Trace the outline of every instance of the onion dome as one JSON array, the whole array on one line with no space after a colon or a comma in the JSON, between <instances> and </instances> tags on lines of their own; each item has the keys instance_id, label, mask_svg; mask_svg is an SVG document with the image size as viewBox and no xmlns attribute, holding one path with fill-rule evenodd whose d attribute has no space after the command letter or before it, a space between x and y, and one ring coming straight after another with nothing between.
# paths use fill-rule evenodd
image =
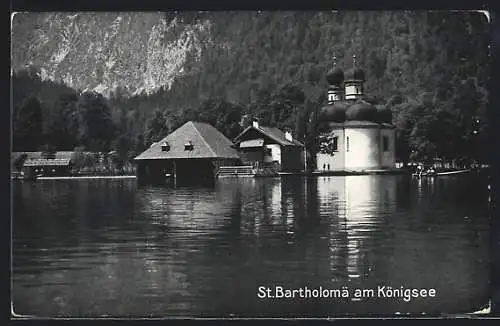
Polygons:
<instances>
[{"instance_id":1,"label":"onion dome","mask_svg":"<svg viewBox=\"0 0 500 326\"><path fill-rule=\"evenodd\" d=\"M379 116L377 108L371 104L365 101L359 101L352 105L346 112L346 120L351 121L369 121L379 123Z\"/></svg>"},{"instance_id":2,"label":"onion dome","mask_svg":"<svg viewBox=\"0 0 500 326\"><path fill-rule=\"evenodd\" d=\"M357 81L364 82L365 80L365 75L364 70L357 66L357 62L356 55L353 55L353 68L349 69L346 73L345 77L346 81Z\"/></svg>"},{"instance_id":3,"label":"onion dome","mask_svg":"<svg viewBox=\"0 0 500 326\"><path fill-rule=\"evenodd\" d=\"M378 106L377 108L379 120L380 123L387 123L392 124L392 112L389 107L385 106Z\"/></svg>"},{"instance_id":4,"label":"onion dome","mask_svg":"<svg viewBox=\"0 0 500 326\"><path fill-rule=\"evenodd\" d=\"M325 106L320 110L319 117L320 121L325 123L332 122L336 122L341 123L345 121L346 119L346 112L348 108L347 105L341 102L334 102L336 103Z\"/></svg>"},{"instance_id":5,"label":"onion dome","mask_svg":"<svg viewBox=\"0 0 500 326\"><path fill-rule=\"evenodd\" d=\"M342 69L336 66L337 61L337 57L335 55L333 58L333 68L328 71L326 77L326 78L328 82L331 86L339 86L343 83L344 79L344 73Z\"/></svg>"},{"instance_id":6,"label":"onion dome","mask_svg":"<svg viewBox=\"0 0 500 326\"><path fill-rule=\"evenodd\" d=\"M348 70L345 75L345 80L350 81L359 81L364 82L365 80L365 75L364 70L358 67L354 67L354 68Z\"/></svg>"},{"instance_id":7,"label":"onion dome","mask_svg":"<svg viewBox=\"0 0 500 326\"><path fill-rule=\"evenodd\" d=\"M344 79L344 73L342 69L338 67L334 67L330 70L329 70L326 76L326 78L329 84L332 85L340 85L343 83Z\"/></svg>"}]
</instances>

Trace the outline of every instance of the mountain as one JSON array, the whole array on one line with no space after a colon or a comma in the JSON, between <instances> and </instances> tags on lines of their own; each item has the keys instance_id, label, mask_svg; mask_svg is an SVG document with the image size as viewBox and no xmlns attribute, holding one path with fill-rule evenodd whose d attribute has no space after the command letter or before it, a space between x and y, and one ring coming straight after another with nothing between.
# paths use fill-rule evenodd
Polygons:
<instances>
[{"instance_id":1,"label":"mountain","mask_svg":"<svg viewBox=\"0 0 500 326\"><path fill-rule=\"evenodd\" d=\"M107 95L119 88L127 94L144 92L148 93L166 85L170 85L175 78L184 74L184 65L189 55L200 56L203 32L207 27L208 21L200 22L192 25L186 24L179 25L175 19L167 23L163 13L97 13L83 12L81 13L19 13L14 16L12 26L12 66L15 71L28 66L39 67L41 78L45 80L62 81L67 85L76 89L95 91ZM176 34L175 40L167 41L166 37L172 33Z\"/></svg>"},{"instance_id":2,"label":"mountain","mask_svg":"<svg viewBox=\"0 0 500 326\"><path fill-rule=\"evenodd\" d=\"M118 89L126 94L151 93L164 87L169 89L175 80L196 88L198 94L218 94L234 99L248 98L259 88L292 80L303 84L319 82L330 65L334 54L339 58L339 64L347 69L352 65L351 55L356 54L367 73L367 89L377 97L389 97L397 93L415 94L436 85L431 81L447 77L447 66L451 69L468 66L470 75L484 80L488 39L486 18L481 13L464 12L248 12L161 13L19 13L14 16L12 24L12 66L15 72L27 66L39 67L41 79L60 81L76 89L96 91L107 96Z\"/></svg>"}]
</instances>

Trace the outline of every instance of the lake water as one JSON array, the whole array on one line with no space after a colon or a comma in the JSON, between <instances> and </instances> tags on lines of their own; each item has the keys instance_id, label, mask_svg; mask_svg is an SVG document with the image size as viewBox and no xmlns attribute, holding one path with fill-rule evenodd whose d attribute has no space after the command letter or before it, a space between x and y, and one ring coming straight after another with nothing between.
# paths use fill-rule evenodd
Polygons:
<instances>
[{"instance_id":1,"label":"lake water","mask_svg":"<svg viewBox=\"0 0 500 326\"><path fill-rule=\"evenodd\" d=\"M486 180L475 176L453 176L419 181L406 176L349 176L345 177L301 177L226 179L218 180L214 187L169 187L138 186L135 180L43 180L13 184L12 300L15 314L38 316L96 317L101 316L132 317L195 316L202 317L336 317L350 315L372 315L461 313L479 310L490 296L490 218L488 212L488 192ZM408 302L400 297L389 297L388 287L410 289L436 289L435 297L412 297ZM305 296L314 296L313 289L345 289L349 297L303 298L297 296L301 287ZM269 287L274 295L278 286L285 290L297 289L295 298L259 298L259 287ZM355 289L374 289L374 295L367 290L362 298L355 296Z\"/></svg>"}]
</instances>

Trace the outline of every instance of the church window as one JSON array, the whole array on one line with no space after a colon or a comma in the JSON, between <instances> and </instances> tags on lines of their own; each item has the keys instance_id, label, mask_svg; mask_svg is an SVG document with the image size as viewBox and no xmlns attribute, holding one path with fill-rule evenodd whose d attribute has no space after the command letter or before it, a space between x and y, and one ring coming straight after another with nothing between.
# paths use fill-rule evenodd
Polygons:
<instances>
[{"instance_id":1,"label":"church window","mask_svg":"<svg viewBox=\"0 0 500 326\"><path fill-rule=\"evenodd\" d=\"M338 138L336 135L334 138L333 136L332 143L332 147L333 151L338 151Z\"/></svg>"},{"instance_id":2,"label":"church window","mask_svg":"<svg viewBox=\"0 0 500 326\"><path fill-rule=\"evenodd\" d=\"M389 141L388 136L383 136L383 151L385 152L389 151Z\"/></svg>"}]
</instances>

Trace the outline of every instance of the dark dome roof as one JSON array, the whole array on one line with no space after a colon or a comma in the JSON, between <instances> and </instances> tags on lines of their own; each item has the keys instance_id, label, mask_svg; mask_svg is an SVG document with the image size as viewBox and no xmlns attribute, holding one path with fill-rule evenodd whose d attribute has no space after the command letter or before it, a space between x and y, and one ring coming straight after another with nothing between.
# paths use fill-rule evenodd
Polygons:
<instances>
[{"instance_id":1,"label":"dark dome roof","mask_svg":"<svg viewBox=\"0 0 500 326\"><path fill-rule=\"evenodd\" d=\"M346 120L351 121L364 121L379 122L379 117L377 108L365 101L359 101L352 105L346 112Z\"/></svg>"},{"instance_id":2,"label":"dark dome roof","mask_svg":"<svg viewBox=\"0 0 500 326\"><path fill-rule=\"evenodd\" d=\"M392 112L389 107L383 106L378 106L377 109L380 123L391 123L392 125Z\"/></svg>"},{"instance_id":3,"label":"dark dome roof","mask_svg":"<svg viewBox=\"0 0 500 326\"><path fill-rule=\"evenodd\" d=\"M344 122L346 118L346 112L348 108L346 104L341 102L336 102L336 103L329 105L325 106L321 108L319 118L321 122Z\"/></svg>"},{"instance_id":4,"label":"dark dome roof","mask_svg":"<svg viewBox=\"0 0 500 326\"><path fill-rule=\"evenodd\" d=\"M338 67L335 67L333 68L327 72L326 78L329 84L332 85L340 85L344 80L344 74L343 70Z\"/></svg>"},{"instance_id":5,"label":"dark dome roof","mask_svg":"<svg viewBox=\"0 0 500 326\"><path fill-rule=\"evenodd\" d=\"M345 79L346 80L356 80L365 81L365 75L364 70L358 67L354 67L346 72Z\"/></svg>"}]
</instances>

